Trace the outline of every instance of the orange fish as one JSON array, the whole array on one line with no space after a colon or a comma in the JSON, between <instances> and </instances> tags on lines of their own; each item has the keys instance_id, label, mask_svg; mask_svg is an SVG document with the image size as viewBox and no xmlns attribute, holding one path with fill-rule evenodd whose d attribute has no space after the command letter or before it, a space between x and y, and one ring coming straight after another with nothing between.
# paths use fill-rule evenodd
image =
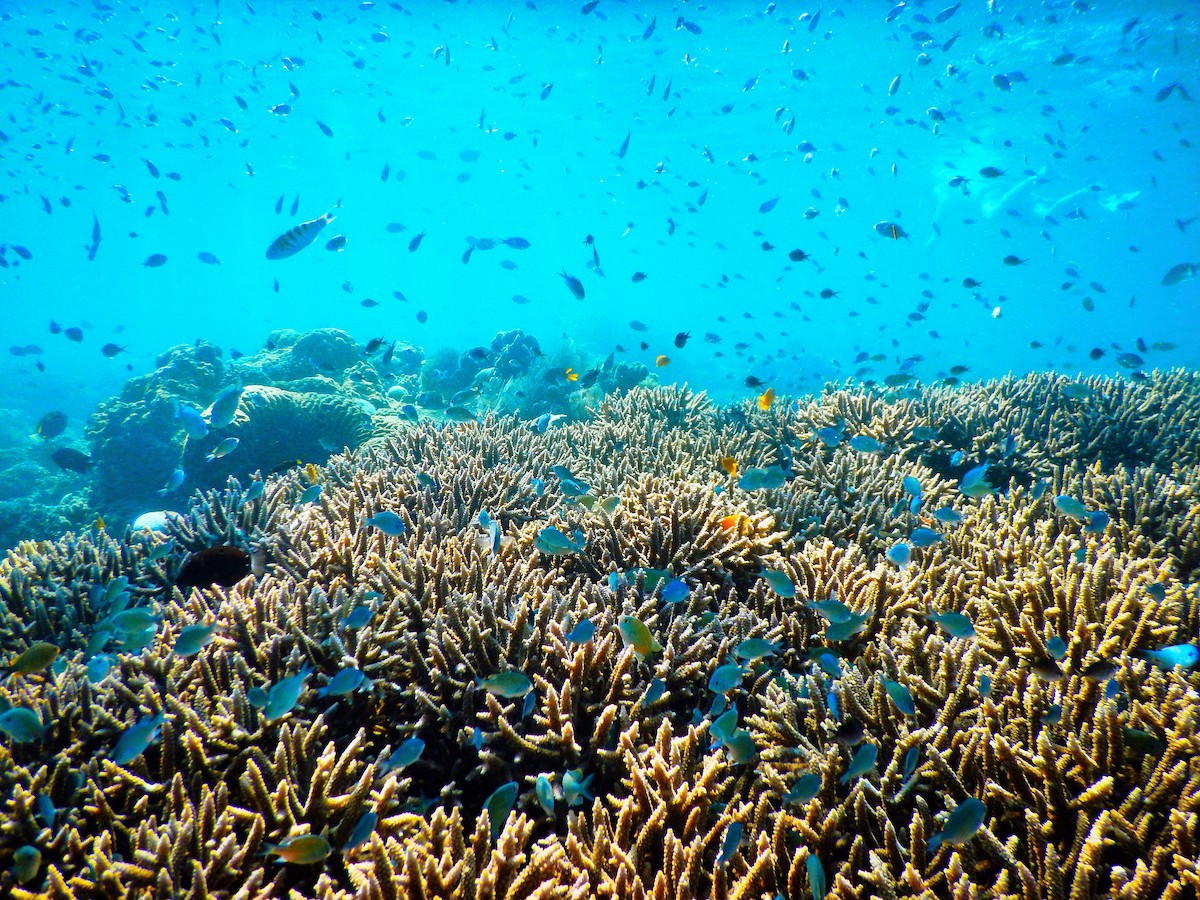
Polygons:
<instances>
[{"instance_id":1,"label":"orange fish","mask_svg":"<svg viewBox=\"0 0 1200 900\"><path fill-rule=\"evenodd\" d=\"M763 394L758 397L757 402L758 408L763 411L768 411L775 398L775 393L773 388L768 388Z\"/></svg>"},{"instance_id":2,"label":"orange fish","mask_svg":"<svg viewBox=\"0 0 1200 900\"><path fill-rule=\"evenodd\" d=\"M565 371L565 376L568 381L573 382L577 382L579 378L579 374L575 372L572 367L568 367Z\"/></svg>"},{"instance_id":3,"label":"orange fish","mask_svg":"<svg viewBox=\"0 0 1200 900\"><path fill-rule=\"evenodd\" d=\"M669 357L665 355L659 355L656 359L656 367L664 367L668 365L671 361Z\"/></svg>"},{"instance_id":4,"label":"orange fish","mask_svg":"<svg viewBox=\"0 0 1200 900\"><path fill-rule=\"evenodd\" d=\"M744 515L740 513L735 513L724 517L720 520L719 524L722 530L727 531L736 530L740 531L740 526L743 519Z\"/></svg>"},{"instance_id":5,"label":"orange fish","mask_svg":"<svg viewBox=\"0 0 1200 900\"><path fill-rule=\"evenodd\" d=\"M738 473L738 464L736 459L731 456L725 456L720 459L720 466L732 477L736 477Z\"/></svg>"}]
</instances>

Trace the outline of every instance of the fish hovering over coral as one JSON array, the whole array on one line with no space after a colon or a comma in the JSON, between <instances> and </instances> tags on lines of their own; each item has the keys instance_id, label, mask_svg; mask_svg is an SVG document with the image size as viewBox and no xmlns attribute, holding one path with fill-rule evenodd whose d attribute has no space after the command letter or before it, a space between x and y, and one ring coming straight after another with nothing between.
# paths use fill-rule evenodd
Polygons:
<instances>
[{"instance_id":1,"label":"fish hovering over coral","mask_svg":"<svg viewBox=\"0 0 1200 900\"><path fill-rule=\"evenodd\" d=\"M284 259L293 255L313 243L320 231L328 224L334 221L335 217L330 211L315 219L300 223L275 239L266 250L266 258L272 260Z\"/></svg>"}]
</instances>

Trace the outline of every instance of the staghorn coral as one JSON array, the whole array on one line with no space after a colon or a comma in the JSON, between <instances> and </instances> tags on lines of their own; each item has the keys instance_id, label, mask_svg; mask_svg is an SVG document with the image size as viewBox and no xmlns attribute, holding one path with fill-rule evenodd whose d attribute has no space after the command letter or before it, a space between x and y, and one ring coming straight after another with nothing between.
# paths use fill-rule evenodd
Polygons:
<instances>
[{"instance_id":1,"label":"staghorn coral","mask_svg":"<svg viewBox=\"0 0 1200 900\"><path fill-rule=\"evenodd\" d=\"M47 729L40 741L0 744L0 863L26 843L39 847L44 864L31 884L0 883L13 896L579 897L807 897L816 860L834 897L1186 897L1196 894L1200 806L1197 724L1200 675L1150 666L1136 651L1185 641L1197 631L1195 516L1196 465L1175 430L1191 428L1200 404L1185 372L1123 387L1095 381L1093 399L1119 424L1160 392L1174 399L1125 446L1056 427L1076 414L1052 376L899 397L841 388L791 408L723 410L687 391L641 389L603 401L592 419L537 433L506 417L440 428L429 422L390 429L319 469L320 498L297 505L309 481L298 471L270 477L256 500L237 481L196 496L169 538L93 531L16 548L0 566L0 648L6 659L39 639L62 644L61 666L0 684L0 701L35 709ZM111 670L98 676L84 651L112 619L106 592L121 577L129 603L161 618L146 649L111 648ZM182 553L225 542L253 550L255 574L230 587L175 588ZM954 449L997 462L1010 429L1018 441L998 495L967 499L941 457ZM964 516L901 569L885 551L943 505ZM324 834L335 851L317 865L281 864L261 857L265 845L299 833ZM987 804L984 826L968 843L929 848L949 812L969 796ZM749 663L721 702L708 680L747 637L777 642L778 653ZM835 641L807 602L835 596L863 618L861 632ZM725 455L747 466L783 466L782 487L746 492L718 463ZM130 725L162 713L162 736L121 765L112 748ZM267 719L256 693L312 668L295 707ZM1049 498L1066 492L1112 517L1101 534L1054 510ZM848 434L872 434L885 452L824 447L810 432L842 420ZM713 725L729 703L754 745L749 758L720 743ZM847 778L853 748L839 730L850 719L877 750L873 768ZM662 647L641 659L617 629L620 616L638 616ZM582 550L552 557L535 549L546 526L583 533ZM494 839L485 800L503 783L516 782L518 800ZM529 698L494 695L479 682L515 668L533 681ZM183 627L215 623L214 641L192 657L173 652ZM976 636L953 639L923 615L933 610L968 614ZM348 694L317 695L346 666L358 667L370 682ZM1037 674L1055 636L1065 644L1061 682ZM418 761L392 768L392 752L411 736L425 741ZM1099 659L1114 662L1115 694L1082 672ZM683 577L690 591L678 604L660 599L666 577ZM900 484L905 475L920 480L923 503L915 513ZM910 691L915 714L903 714L882 679ZM367 523L386 510L405 525L396 536ZM365 812L379 817L362 843L346 847ZM783 597L760 572L783 572L797 596ZM551 471L562 465L590 488L584 498ZM791 794L803 774L819 777L812 800ZM837 653L840 677L813 663L819 652ZM932 441L913 438L913 428L949 422ZM586 618L597 627L589 641L567 637ZM43 794L59 808L52 826L40 810ZM741 826L740 845L723 847L733 822Z\"/></svg>"}]
</instances>

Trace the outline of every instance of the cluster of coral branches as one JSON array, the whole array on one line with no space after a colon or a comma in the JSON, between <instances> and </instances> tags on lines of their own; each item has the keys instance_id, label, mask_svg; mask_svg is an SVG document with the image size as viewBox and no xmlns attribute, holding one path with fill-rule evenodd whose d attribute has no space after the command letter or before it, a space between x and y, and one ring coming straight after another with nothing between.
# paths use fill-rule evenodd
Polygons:
<instances>
[{"instance_id":1,"label":"cluster of coral branches","mask_svg":"<svg viewBox=\"0 0 1200 900\"><path fill-rule=\"evenodd\" d=\"M1131 382L1038 377L895 395L834 387L807 401L723 410L687 391L643 388L605 401L592 417L539 430L507 416L460 424L405 423L318 468L270 475L258 499L247 482L200 494L168 534L84 532L54 543L22 543L0 566L0 656L8 660L39 640L62 647L51 668L0 682L0 701L35 710L45 729L38 740L0 739L0 866L25 846L41 852L36 872L0 874L0 893L14 897L803 897L1194 898L1200 885L1200 673L1153 664L1143 652L1196 639L1200 528L1200 391L1189 372ZM95 638L108 612L96 603L116 579L128 578L129 606L152 615L154 634L138 652ZM185 553L233 544L251 554L253 573L231 586L177 587ZM771 645L718 700L709 680L752 637ZM986 804L983 826L960 841L938 839L952 811L971 796ZM290 863L263 852L300 834L322 835L330 850ZM311 667L295 704L268 719L262 692ZM131 726L162 714L161 734L131 759L113 749ZM834 640L814 603L837 598L861 625ZM736 466L783 469L781 487L743 490ZM732 707L754 746L734 752L714 720ZM182 628L215 624L212 642L187 656L175 650ZM922 526L938 535L901 564L888 551ZM927 616L952 611L971 619L974 637L953 637ZM516 670L533 683L529 693L488 690L488 678ZM1102 527L1054 508L1059 495L1109 515ZM353 692L318 691L351 666L366 676ZM986 491L961 492L964 472L990 461ZM877 747L873 766L851 773L857 746ZM629 640L628 621L645 625L659 650ZM550 526L586 542L546 545L538 540ZM424 752L398 765L395 751L416 736ZM494 801L505 784L517 785L512 810ZM688 590L665 601L664 585L679 578ZM1094 664L1111 665L1107 680L1083 675Z\"/></svg>"}]
</instances>

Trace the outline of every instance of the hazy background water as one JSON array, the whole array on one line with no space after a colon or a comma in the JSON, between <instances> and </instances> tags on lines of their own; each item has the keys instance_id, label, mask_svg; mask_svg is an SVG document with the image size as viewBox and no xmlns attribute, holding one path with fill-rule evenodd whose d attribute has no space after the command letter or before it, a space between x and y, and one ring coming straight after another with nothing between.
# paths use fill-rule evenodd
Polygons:
<instances>
[{"instance_id":1,"label":"hazy background water","mask_svg":"<svg viewBox=\"0 0 1200 900\"><path fill-rule=\"evenodd\" d=\"M1117 373L1116 352L1168 340L1176 350L1143 352L1145 367L1198 364L1197 280L1165 288L1160 281L1172 264L1200 261L1200 224L1176 225L1200 214L1197 105L1178 92L1154 99L1171 81L1200 96L1196 3L1000 3L966 2L944 23L933 21L947 3L913 3L886 23L889 3L601 3L583 15L580 3L258 3L4 4L1 37L0 241L32 252L0 272L8 345L40 344L42 356L4 357L6 405L30 417L61 407L78 433L87 414L168 346L201 338L251 353L274 328L342 327L363 341L380 334L433 348L486 343L499 329L526 328L552 353L567 341L584 357L602 358L620 344L664 381L686 381L728 400L752 395L742 382L751 373L787 394L859 371L858 354L887 354L861 375L881 379L915 356L911 371L928 383L960 363L976 378L1041 369ZM265 247L286 228L334 208L338 217L313 246L285 261L267 261ZM530 249L477 251L463 264L468 238L525 236ZM86 329L82 344L48 333L49 320ZM889 241L872 228L883 219L899 223L912 239ZM582 279L587 298L575 300L558 274L564 269ZM103 234L94 262L86 260L95 215ZM955 173L968 176L970 197L946 184ZM108 340L129 348L112 360L98 350ZM341 254L323 248L336 232L349 238ZM678 330L693 334L685 349L671 345ZM978 175L984 165L1007 172L993 181ZM153 253L169 257L161 268L141 265ZM995 74L1009 74L1011 91L992 84ZM593 234L603 273L591 271ZM417 232L427 232L417 253L406 248ZM220 266L198 262L199 251L216 254ZM934 130L930 106L948 118ZM789 262L796 247L813 259Z\"/></svg>"}]
</instances>

